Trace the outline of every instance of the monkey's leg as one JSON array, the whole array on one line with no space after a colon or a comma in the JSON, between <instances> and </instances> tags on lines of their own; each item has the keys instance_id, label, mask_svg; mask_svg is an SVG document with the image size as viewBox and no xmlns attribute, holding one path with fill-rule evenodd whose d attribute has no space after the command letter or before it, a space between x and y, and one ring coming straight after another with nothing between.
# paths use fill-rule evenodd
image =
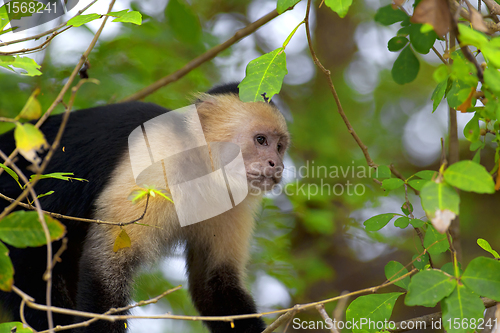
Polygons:
<instances>
[{"instance_id":1,"label":"monkey's leg","mask_svg":"<svg viewBox=\"0 0 500 333\"><path fill-rule=\"evenodd\" d=\"M256 306L252 298L243 286L241 275L242 275L237 266L229 261L217 264L212 266L213 260L210 256L212 251L208 248L197 244L188 244L188 248L187 263L189 275L189 287L191 295L196 307L201 314L205 316L221 316L256 313ZM265 328L264 322L259 318L253 318L234 321L234 328L231 328L231 322L215 321L206 321L205 323L213 333L223 333L227 332L236 333L251 333L262 332Z\"/></svg>"},{"instance_id":2,"label":"monkey's leg","mask_svg":"<svg viewBox=\"0 0 500 333\"><path fill-rule=\"evenodd\" d=\"M80 261L77 300L77 310L102 314L113 308L125 307L129 304L132 275L131 267L133 267L132 258L128 259L122 254L126 251L114 253L111 246L105 242L101 242L100 236L105 237L103 233L95 233L90 237L87 238L82 257ZM126 332L126 320L111 321L105 320L99 320L89 326L76 329L75 332L82 333L122 333ZM89 318L78 317L77 322L88 320ZM128 312L114 313L117 314L128 314Z\"/></svg>"}]
</instances>

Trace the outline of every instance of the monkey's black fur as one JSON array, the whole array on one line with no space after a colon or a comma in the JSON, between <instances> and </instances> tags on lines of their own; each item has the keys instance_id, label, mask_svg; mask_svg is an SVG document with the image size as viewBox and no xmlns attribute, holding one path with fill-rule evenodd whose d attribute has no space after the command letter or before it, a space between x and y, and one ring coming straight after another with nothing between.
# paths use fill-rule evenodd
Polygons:
<instances>
[{"instance_id":1,"label":"monkey's black fur","mask_svg":"<svg viewBox=\"0 0 500 333\"><path fill-rule=\"evenodd\" d=\"M95 200L110 180L110 176L128 147L128 136L137 126L169 110L151 103L128 102L72 112L60 144L44 173L59 172L73 172L75 177L87 179L88 182L73 181L69 182L51 179L40 180L35 187L37 193L45 193L53 189L56 193L39 199L44 210L77 217L93 218ZM82 250L89 224L63 220L67 228L68 247L53 270L52 306L102 313L112 307L126 306L130 300L113 294L96 277L91 266L81 262ZM191 295L196 307L202 315L224 315L254 313L257 309L250 295L240 287L236 271L230 266L209 269L209 258L203 256L204 250L191 243L188 247L187 262ZM45 304L46 284L42 277L46 267L46 247L20 249L8 246L15 271L15 285L34 298L37 303ZM212 332L261 332L265 327L261 319L234 321L234 329L226 322L206 322ZM124 322L100 321L90 326L78 329L77 332L111 333L121 333L126 331ZM21 298L14 293L0 292L0 314L2 306L16 321L20 321L19 310ZM25 308L25 316L28 323L37 330L48 329L46 312ZM4 171L0 176L0 192L15 199L21 192L19 185ZM41 128L49 144L53 142L62 120L62 114L48 118ZM12 131L0 136L0 149L7 154L16 149ZM238 93L237 83L214 87L208 94ZM77 321L74 317L53 313L55 325L68 325ZM30 164L19 155L16 164L28 175L33 174L26 169ZM6 200L0 199L0 212L10 204ZM52 243L54 254L61 245L61 241ZM90 269L81 270L82 266Z\"/></svg>"}]
</instances>

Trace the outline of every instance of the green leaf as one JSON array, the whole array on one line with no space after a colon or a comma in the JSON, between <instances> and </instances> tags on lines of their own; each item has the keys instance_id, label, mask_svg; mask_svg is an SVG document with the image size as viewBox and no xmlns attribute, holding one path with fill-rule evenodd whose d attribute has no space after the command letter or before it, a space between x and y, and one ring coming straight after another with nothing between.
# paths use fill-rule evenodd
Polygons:
<instances>
[{"instance_id":1,"label":"green leaf","mask_svg":"<svg viewBox=\"0 0 500 333\"><path fill-rule=\"evenodd\" d=\"M480 150L476 152L472 159L473 162L474 160L474 162L479 164L480 162L481 155L481 151Z\"/></svg>"},{"instance_id":2,"label":"green leaf","mask_svg":"<svg viewBox=\"0 0 500 333\"><path fill-rule=\"evenodd\" d=\"M394 222L394 226L399 228L404 229L409 225L410 220L409 218L405 216L406 217L401 217L395 220L397 221Z\"/></svg>"},{"instance_id":3,"label":"green leaf","mask_svg":"<svg viewBox=\"0 0 500 333\"><path fill-rule=\"evenodd\" d=\"M398 297L404 293L400 293L394 292L395 293L375 294L361 296L355 299L349 306L346 311L346 321L360 323L362 319L371 321L376 323L385 321L390 318L395 303ZM366 324L366 326L361 327L358 329L353 327L353 332L367 332L374 333L378 331L376 327Z\"/></svg>"},{"instance_id":4,"label":"green leaf","mask_svg":"<svg viewBox=\"0 0 500 333\"><path fill-rule=\"evenodd\" d=\"M381 229L386 225L390 222L389 221L397 215L392 213L385 213L387 214L382 214L374 216L370 218L363 223L364 224L367 231L377 231Z\"/></svg>"},{"instance_id":5,"label":"green leaf","mask_svg":"<svg viewBox=\"0 0 500 333\"><path fill-rule=\"evenodd\" d=\"M13 333L11 332L20 333L30 333L34 332L29 328L25 328L21 322L7 322L9 323L4 323L0 324L0 332L3 333ZM15 327L16 329L13 328Z\"/></svg>"},{"instance_id":6,"label":"green leaf","mask_svg":"<svg viewBox=\"0 0 500 333\"><path fill-rule=\"evenodd\" d=\"M38 70L42 67L37 64L34 60L28 57L22 57L18 56L14 57L8 56L0 56L0 66L1 66L15 72L12 67L18 68L22 69L26 71L26 73L19 73L22 75L33 76L37 76L43 74Z\"/></svg>"},{"instance_id":7,"label":"green leaf","mask_svg":"<svg viewBox=\"0 0 500 333\"><path fill-rule=\"evenodd\" d=\"M485 145L485 143L479 140L479 141L474 142L470 144L470 148L469 146L470 151L475 151L479 149L484 149Z\"/></svg>"},{"instance_id":8,"label":"green leaf","mask_svg":"<svg viewBox=\"0 0 500 333\"><path fill-rule=\"evenodd\" d=\"M500 256L497 251L493 250L491 246L487 240L480 238L478 240L477 238L477 243L480 247L494 256L494 258L500 258Z\"/></svg>"},{"instance_id":9,"label":"green leaf","mask_svg":"<svg viewBox=\"0 0 500 333\"><path fill-rule=\"evenodd\" d=\"M500 92L500 72L496 69L491 67L487 67L484 72L484 80L486 84L492 91L496 92Z\"/></svg>"},{"instance_id":10,"label":"green leaf","mask_svg":"<svg viewBox=\"0 0 500 333\"><path fill-rule=\"evenodd\" d=\"M471 45L472 45L480 49L481 50L483 45L488 44L488 40L486 36L479 32L474 30L466 25L462 24L459 24L458 27L459 32L459 36L458 37L462 44Z\"/></svg>"},{"instance_id":11,"label":"green leaf","mask_svg":"<svg viewBox=\"0 0 500 333\"><path fill-rule=\"evenodd\" d=\"M416 176L423 179L428 180L432 180L433 178L437 173L436 171L430 170L423 170L418 172L414 175Z\"/></svg>"},{"instance_id":12,"label":"green leaf","mask_svg":"<svg viewBox=\"0 0 500 333\"><path fill-rule=\"evenodd\" d=\"M465 191L480 193L495 193L495 185L493 179L484 166L481 165L469 160L464 160L453 164L446 169L443 175L446 182L453 186Z\"/></svg>"},{"instance_id":13,"label":"green leaf","mask_svg":"<svg viewBox=\"0 0 500 333\"><path fill-rule=\"evenodd\" d=\"M433 76L434 80L438 83L440 83L448 79L449 77L449 66L447 65L442 64L433 72Z\"/></svg>"},{"instance_id":14,"label":"green leaf","mask_svg":"<svg viewBox=\"0 0 500 333\"><path fill-rule=\"evenodd\" d=\"M424 245L427 250L430 254L434 255L445 252L449 249L449 243L446 234L442 234L437 231L432 225L429 225L424 238Z\"/></svg>"},{"instance_id":15,"label":"green leaf","mask_svg":"<svg viewBox=\"0 0 500 333\"><path fill-rule=\"evenodd\" d=\"M429 180L419 179L414 179L416 180L412 180L408 181L408 184L412 187L418 191L421 191L422 189L428 181Z\"/></svg>"},{"instance_id":16,"label":"green leaf","mask_svg":"<svg viewBox=\"0 0 500 333\"><path fill-rule=\"evenodd\" d=\"M149 192L149 190L145 189L139 189L131 192L127 199L135 203L139 201L146 196Z\"/></svg>"},{"instance_id":17,"label":"green leaf","mask_svg":"<svg viewBox=\"0 0 500 333\"><path fill-rule=\"evenodd\" d=\"M451 186L444 182L438 183L431 181L429 181L422 189L420 194L422 206L427 214L433 217L437 210L449 210L456 214L460 213L459 212L459 207L460 197L456 192Z\"/></svg>"},{"instance_id":18,"label":"green leaf","mask_svg":"<svg viewBox=\"0 0 500 333\"><path fill-rule=\"evenodd\" d=\"M438 35L432 30L428 32L424 33L421 30L422 24L418 24L412 23L410 27L410 41L415 50L420 53L424 54L428 54L434 43Z\"/></svg>"},{"instance_id":19,"label":"green leaf","mask_svg":"<svg viewBox=\"0 0 500 333\"><path fill-rule=\"evenodd\" d=\"M497 68L499 68L500 66L500 49L497 48L499 47L494 47L489 43L482 46L481 51L488 62L488 65L492 65Z\"/></svg>"},{"instance_id":20,"label":"green leaf","mask_svg":"<svg viewBox=\"0 0 500 333\"><path fill-rule=\"evenodd\" d=\"M398 36L405 36L405 37L409 35L410 31L410 26L406 26L402 27L402 28L398 30L397 35Z\"/></svg>"},{"instance_id":21,"label":"green leaf","mask_svg":"<svg viewBox=\"0 0 500 333\"><path fill-rule=\"evenodd\" d=\"M404 181L398 178L391 178L383 180L382 185L381 187L386 190L393 190L398 188L404 185Z\"/></svg>"},{"instance_id":22,"label":"green leaf","mask_svg":"<svg viewBox=\"0 0 500 333\"><path fill-rule=\"evenodd\" d=\"M278 0L277 7L278 14L281 14L289 8L290 8L296 5L301 0Z\"/></svg>"},{"instance_id":23,"label":"green leaf","mask_svg":"<svg viewBox=\"0 0 500 333\"><path fill-rule=\"evenodd\" d=\"M202 32L201 24L197 15L185 0L169 0L165 10L165 14L170 27L176 38L183 42L191 44L197 43L201 40Z\"/></svg>"},{"instance_id":24,"label":"green leaf","mask_svg":"<svg viewBox=\"0 0 500 333\"><path fill-rule=\"evenodd\" d=\"M100 14L93 13L95 14L79 15L75 17L74 17L68 21L66 25L69 26L77 27L82 26L82 25L101 18Z\"/></svg>"},{"instance_id":25,"label":"green leaf","mask_svg":"<svg viewBox=\"0 0 500 333\"><path fill-rule=\"evenodd\" d=\"M425 222L419 219L412 219L411 218L410 223L414 228L419 228L424 226Z\"/></svg>"},{"instance_id":26,"label":"green leaf","mask_svg":"<svg viewBox=\"0 0 500 333\"><path fill-rule=\"evenodd\" d=\"M386 278L390 281L392 281L408 273L408 270L400 263L396 261L390 261L385 267L385 274ZM396 285L407 290L410 282L410 276L408 276L403 279L394 283Z\"/></svg>"},{"instance_id":27,"label":"green leaf","mask_svg":"<svg viewBox=\"0 0 500 333\"><path fill-rule=\"evenodd\" d=\"M459 88L458 86L457 91L461 89L466 88L476 87L478 82L477 72L477 68L467 59L466 59L461 51L452 52L451 57L453 59L453 63L451 67L451 78L458 82Z\"/></svg>"},{"instance_id":28,"label":"green leaf","mask_svg":"<svg viewBox=\"0 0 500 333\"><path fill-rule=\"evenodd\" d=\"M37 195L37 198L41 198L52 194L55 192L51 190L52 191L49 191L45 193Z\"/></svg>"},{"instance_id":29,"label":"green leaf","mask_svg":"<svg viewBox=\"0 0 500 333\"><path fill-rule=\"evenodd\" d=\"M11 169L5 165L1 163L0 162L0 167L6 171L17 183L21 189L23 188L19 181L19 176Z\"/></svg>"},{"instance_id":30,"label":"green leaf","mask_svg":"<svg viewBox=\"0 0 500 333\"><path fill-rule=\"evenodd\" d=\"M242 82L238 86L240 90L239 93L240 99L245 102L251 102L264 101L263 94L270 100L276 94L280 91L284 76L287 74L286 63L286 56L282 47L251 61L246 68L246 75Z\"/></svg>"},{"instance_id":31,"label":"green leaf","mask_svg":"<svg viewBox=\"0 0 500 333\"><path fill-rule=\"evenodd\" d=\"M352 4L352 0L325 0L325 4L331 9L338 14L340 18L341 18L345 17L347 13L349 8Z\"/></svg>"},{"instance_id":32,"label":"green leaf","mask_svg":"<svg viewBox=\"0 0 500 333\"><path fill-rule=\"evenodd\" d=\"M67 181L72 180L83 181L81 182L86 181L88 182L88 180L82 178L70 177L74 175L74 174L70 172L57 172L53 173L40 175L40 179L49 179L49 178L62 180ZM30 178L30 183L37 176L35 175L31 175Z\"/></svg>"},{"instance_id":33,"label":"green leaf","mask_svg":"<svg viewBox=\"0 0 500 333\"><path fill-rule=\"evenodd\" d=\"M376 171L376 175L374 178L378 179L389 178L391 177L391 172L389 168L385 165L381 165L377 167Z\"/></svg>"},{"instance_id":34,"label":"green leaf","mask_svg":"<svg viewBox=\"0 0 500 333\"><path fill-rule=\"evenodd\" d=\"M459 277L463 272L463 270L461 269L461 265L462 264L458 263L458 268L459 269L458 276L455 273L455 268L452 262L449 262L447 263L441 267L441 270L446 273L447 273L452 276Z\"/></svg>"},{"instance_id":35,"label":"green leaf","mask_svg":"<svg viewBox=\"0 0 500 333\"><path fill-rule=\"evenodd\" d=\"M464 128L464 129L463 133L466 139L471 142L475 142L479 140L480 136L479 118L479 114L475 113L472 119L468 122Z\"/></svg>"},{"instance_id":36,"label":"green leaf","mask_svg":"<svg viewBox=\"0 0 500 333\"><path fill-rule=\"evenodd\" d=\"M500 301L500 261L491 258L481 257L477 257L470 262L461 278L461 280L466 286L479 295L490 298L496 301Z\"/></svg>"},{"instance_id":37,"label":"green leaf","mask_svg":"<svg viewBox=\"0 0 500 333\"><path fill-rule=\"evenodd\" d=\"M413 207L411 203L409 202L404 202L402 206L401 207L402 212L406 215L411 215L409 214L413 212Z\"/></svg>"},{"instance_id":38,"label":"green leaf","mask_svg":"<svg viewBox=\"0 0 500 333\"><path fill-rule=\"evenodd\" d=\"M459 333L474 332L477 325L472 329L470 323L479 323L479 320L483 318L483 314L485 307L479 296L463 285L459 284L452 294L441 302L442 314L443 312L442 318L446 332L455 333Z\"/></svg>"},{"instance_id":39,"label":"green leaf","mask_svg":"<svg viewBox=\"0 0 500 333\"><path fill-rule=\"evenodd\" d=\"M419 62L417 58L409 46L408 46L403 49L398 57L394 63L391 72L393 78L395 82L401 85L407 83L412 82L416 78L419 71Z\"/></svg>"},{"instance_id":40,"label":"green leaf","mask_svg":"<svg viewBox=\"0 0 500 333\"><path fill-rule=\"evenodd\" d=\"M400 50L405 46L407 45L408 41L409 40L405 37L396 36L396 37L391 38L388 43L388 50L392 52L395 52Z\"/></svg>"},{"instance_id":41,"label":"green leaf","mask_svg":"<svg viewBox=\"0 0 500 333\"><path fill-rule=\"evenodd\" d=\"M375 16L375 21L381 24L387 26L404 20L409 16L406 14L402 11L398 9L393 9L392 5L389 5L379 8Z\"/></svg>"},{"instance_id":42,"label":"green leaf","mask_svg":"<svg viewBox=\"0 0 500 333\"><path fill-rule=\"evenodd\" d=\"M12 246L20 248L41 246L46 244L46 238L41 224L39 221L37 212L33 211L16 211L3 218L0 222L0 240ZM57 240L63 237L66 231L65 226L58 221L45 214L45 220L50 233L50 237L52 241Z\"/></svg>"},{"instance_id":43,"label":"green leaf","mask_svg":"<svg viewBox=\"0 0 500 333\"><path fill-rule=\"evenodd\" d=\"M0 290L6 291L10 291L14 280L13 279L14 271L13 266L11 260L9 256L9 250L4 244L0 242ZM1 333L1 328L0 331Z\"/></svg>"},{"instance_id":44,"label":"green leaf","mask_svg":"<svg viewBox=\"0 0 500 333\"><path fill-rule=\"evenodd\" d=\"M457 286L457 281L439 270L427 270L421 271L412 277L409 285L408 292L405 298L405 304L408 306L412 306L419 305L429 307L434 307L441 300L445 297L449 296Z\"/></svg>"},{"instance_id":45,"label":"green leaf","mask_svg":"<svg viewBox=\"0 0 500 333\"><path fill-rule=\"evenodd\" d=\"M119 18L114 19L113 22L134 23L132 24L141 25L142 23L142 15L140 12L136 11L132 11L124 13L121 15L117 17ZM115 16L110 14L113 14L111 13L108 15Z\"/></svg>"},{"instance_id":46,"label":"green leaf","mask_svg":"<svg viewBox=\"0 0 500 333\"><path fill-rule=\"evenodd\" d=\"M449 107L455 108L459 107L468 97L470 93L471 89L471 85L468 84L462 81L456 80L451 81L451 87L446 96Z\"/></svg>"},{"instance_id":47,"label":"green leaf","mask_svg":"<svg viewBox=\"0 0 500 333\"><path fill-rule=\"evenodd\" d=\"M415 254L412 258L413 263L414 267L420 270L424 269L425 267L429 262L429 255L426 253L420 256L417 254Z\"/></svg>"},{"instance_id":48,"label":"green leaf","mask_svg":"<svg viewBox=\"0 0 500 333\"><path fill-rule=\"evenodd\" d=\"M433 102L433 111L431 112L435 112L435 111L441 102L444 97L448 83L448 80L444 80L437 85L432 94L431 99Z\"/></svg>"}]
</instances>

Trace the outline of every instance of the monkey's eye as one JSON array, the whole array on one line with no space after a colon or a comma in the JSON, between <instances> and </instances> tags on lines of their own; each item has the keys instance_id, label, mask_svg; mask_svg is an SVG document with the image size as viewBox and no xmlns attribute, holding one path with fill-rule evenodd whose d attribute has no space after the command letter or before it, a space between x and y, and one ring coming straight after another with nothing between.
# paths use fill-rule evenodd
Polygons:
<instances>
[{"instance_id":1,"label":"monkey's eye","mask_svg":"<svg viewBox=\"0 0 500 333\"><path fill-rule=\"evenodd\" d=\"M259 136L256 136L255 140L261 145L266 145L267 147L268 143L266 137L261 135L257 135Z\"/></svg>"},{"instance_id":2,"label":"monkey's eye","mask_svg":"<svg viewBox=\"0 0 500 333\"><path fill-rule=\"evenodd\" d=\"M278 144L277 147L278 152L281 152L282 148L282 144Z\"/></svg>"}]
</instances>

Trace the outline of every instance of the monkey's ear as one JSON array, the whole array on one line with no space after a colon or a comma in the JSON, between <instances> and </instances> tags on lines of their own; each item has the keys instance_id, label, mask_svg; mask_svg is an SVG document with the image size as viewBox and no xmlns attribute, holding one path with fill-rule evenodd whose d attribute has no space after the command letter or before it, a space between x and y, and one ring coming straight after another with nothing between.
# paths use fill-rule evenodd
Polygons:
<instances>
[{"instance_id":1,"label":"monkey's ear","mask_svg":"<svg viewBox=\"0 0 500 333\"><path fill-rule=\"evenodd\" d=\"M197 95L196 107L201 113L210 112L219 107L220 105L220 101L218 101L217 97L205 93L201 93Z\"/></svg>"}]
</instances>

